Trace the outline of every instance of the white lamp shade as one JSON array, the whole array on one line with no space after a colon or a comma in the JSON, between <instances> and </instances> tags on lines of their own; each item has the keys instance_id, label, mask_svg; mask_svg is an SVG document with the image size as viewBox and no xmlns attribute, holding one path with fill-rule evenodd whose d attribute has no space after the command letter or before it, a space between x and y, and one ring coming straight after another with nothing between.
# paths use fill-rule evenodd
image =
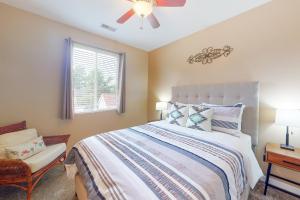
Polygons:
<instances>
[{"instance_id":1,"label":"white lamp shade","mask_svg":"<svg viewBox=\"0 0 300 200\"><path fill-rule=\"evenodd\" d=\"M300 110L295 110L279 109L276 113L276 120L275 122L280 125L295 127L300 127Z\"/></svg>"},{"instance_id":2,"label":"white lamp shade","mask_svg":"<svg viewBox=\"0 0 300 200\"><path fill-rule=\"evenodd\" d=\"M157 102L156 105L156 110L160 111L168 109L167 108L167 102Z\"/></svg>"}]
</instances>

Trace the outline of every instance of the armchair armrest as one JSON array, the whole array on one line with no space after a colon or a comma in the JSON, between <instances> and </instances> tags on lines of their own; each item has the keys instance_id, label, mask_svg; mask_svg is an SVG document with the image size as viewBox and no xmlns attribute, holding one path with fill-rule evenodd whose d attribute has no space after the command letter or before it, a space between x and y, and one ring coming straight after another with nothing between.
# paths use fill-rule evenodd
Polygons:
<instances>
[{"instance_id":1,"label":"armchair armrest","mask_svg":"<svg viewBox=\"0 0 300 200\"><path fill-rule=\"evenodd\" d=\"M0 182L4 180L11 179L15 179L27 177L30 177L32 173L30 168L26 163L21 160L4 159L0 159Z\"/></svg>"},{"instance_id":2,"label":"armchair armrest","mask_svg":"<svg viewBox=\"0 0 300 200\"><path fill-rule=\"evenodd\" d=\"M43 139L46 146L55 144L64 143L67 145L67 143L69 139L70 135L59 135L55 136L43 136Z\"/></svg>"}]
</instances>

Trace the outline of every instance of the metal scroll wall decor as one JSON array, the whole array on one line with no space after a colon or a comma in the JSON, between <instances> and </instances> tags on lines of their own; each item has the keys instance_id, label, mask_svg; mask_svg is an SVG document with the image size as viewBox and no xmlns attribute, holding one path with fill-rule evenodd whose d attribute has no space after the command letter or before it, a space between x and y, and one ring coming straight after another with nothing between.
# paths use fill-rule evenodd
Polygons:
<instances>
[{"instance_id":1,"label":"metal scroll wall decor","mask_svg":"<svg viewBox=\"0 0 300 200\"><path fill-rule=\"evenodd\" d=\"M202 52L195 55L191 55L188 59L187 62L190 64L198 63L202 62L202 64L205 64L212 63L214 59L216 59L222 56L226 57L230 55L233 50L233 48L227 45L220 49L214 49L213 47L205 48L202 51Z\"/></svg>"}]
</instances>

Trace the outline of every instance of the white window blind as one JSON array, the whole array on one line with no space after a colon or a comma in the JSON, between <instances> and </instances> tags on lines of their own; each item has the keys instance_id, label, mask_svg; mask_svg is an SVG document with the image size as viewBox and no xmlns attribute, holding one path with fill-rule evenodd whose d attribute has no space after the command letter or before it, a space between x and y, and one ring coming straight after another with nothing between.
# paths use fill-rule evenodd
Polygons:
<instances>
[{"instance_id":1,"label":"white window blind","mask_svg":"<svg viewBox=\"0 0 300 200\"><path fill-rule=\"evenodd\" d=\"M75 43L73 47L72 56L72 76L74 109L75 113L97 112L98 111L112 109L116 109L117 105L118 76L119 68L119 54L106 51L81 45Z\"/></svg>"}]
</instances>

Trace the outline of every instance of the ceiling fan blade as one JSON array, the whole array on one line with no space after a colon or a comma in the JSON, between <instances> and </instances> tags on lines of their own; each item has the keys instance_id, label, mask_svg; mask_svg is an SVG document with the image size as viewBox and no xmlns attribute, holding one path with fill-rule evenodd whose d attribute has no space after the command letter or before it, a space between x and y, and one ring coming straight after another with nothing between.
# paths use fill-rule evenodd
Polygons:
<instances>
[{"instance_id":1,"label":"ceiling fan blade","mask_svg":"<svg viewBox=\"0 0 300 200\"><path fill-rule=\"evenodd\" d=\"M156 4L157 2L156 6L163 7L183 7L185 5L186 1L187 0L156 0Z\"/></svg>"},{"instance_id":2,"label":"ceiling fan blade","mask_svg":"<svg viewBox=\"0 0 300 200\"><path fill-rule=\"evenodd\" d=\"M150 15L149 14L147 18L153 28L155 29L161 26L160 25L160 24L157 19L154 15L152 12Z\"/></svg>"},{"instance_id":3,"label":"ceiling fan blade","mask_svg":"<svg viewBox=\"0 0 300 200\"><path fill-rule=\"evenodd\" d=\"M121 24L125 23L128 19L134 15L135 13L133 9L130 10L118 19L117 22Z\"/></svg>"}]
</instances>

